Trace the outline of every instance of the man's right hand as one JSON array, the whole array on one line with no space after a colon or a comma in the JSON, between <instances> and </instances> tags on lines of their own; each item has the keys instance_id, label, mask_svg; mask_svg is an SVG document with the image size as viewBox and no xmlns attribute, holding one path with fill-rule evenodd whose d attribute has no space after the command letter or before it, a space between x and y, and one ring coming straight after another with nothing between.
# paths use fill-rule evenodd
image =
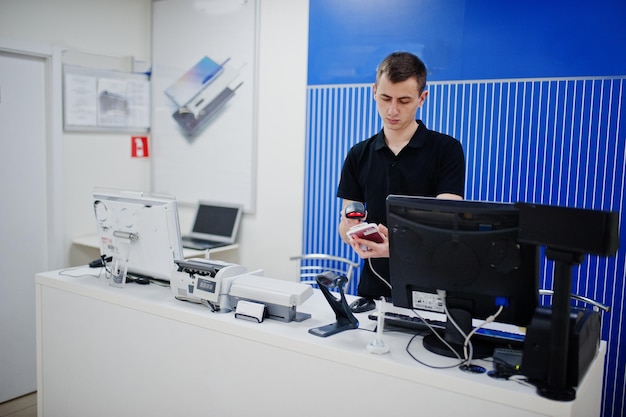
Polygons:
<instances>
[{"instance_id":1,"label":"man's right hand","mask_svg":"<svg viewBox=\"0 0 626 417\"><path fill-rule=\"evenodd\" d=\"M348 218L345 215L345 210L348 205L354 201L351 200L344 200L342 208L340 215L339 232L342 239L346 244L351 244L351 239L347 235L347 231L352 227L361 223L365 221L366 217L362 219Z\"/></svg>"}]
</instances>

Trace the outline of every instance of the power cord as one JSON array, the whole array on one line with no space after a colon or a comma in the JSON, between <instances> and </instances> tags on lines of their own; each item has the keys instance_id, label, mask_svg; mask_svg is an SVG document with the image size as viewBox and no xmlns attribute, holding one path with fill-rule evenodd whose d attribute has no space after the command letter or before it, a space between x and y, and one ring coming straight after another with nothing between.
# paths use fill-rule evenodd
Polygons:
<instances>
[{"instance_id":1,"label":"power cord","mask_svg":"<svg viewBox=\"0 0 626 417\"><path fill-rule=\"evenodd\" d=\"M467 335L454 320L447 307L446 298L446 290L437 290L437 293L441 299L444 307L444 311L447 318L464 339L463 350L465 360L464 364L470 366L473 358L473 346L471 342L471 337L478 331L486 325L494 321L503 311L505 305L502 300L498 300L499 306L498 310L492 315L486 318L483 323L476 327L470 332ZM448 345L451 350L456 353L457 352Z\"/></svg>"},{"instance_id":2,"label":"power cord","mask_svg":"<svg viewBox=\"0 0 626 417\"><path fill-rule=\"evenodd\" d=\"M439 333L432 326L424 317L420 315L418 311L412 309L413 313L429 328L430 332L436 336L439 340L453 352L456 357L460 362L456 363L452 365L440 366L431 365L424 362L419 359L410 352L409 348L412 343L416 337L422 334L415 334L409 341L405 349L410 356L417 362L432 369L448 369L457 367L462 365L466 362Z\"/></svg>"},{"instance_id":3,"label":"power cord","mask_svg":"<svg viewBox=\"0 0 626 417\"><path fill-rule=\"evenodd\" d=\"M102 272L104 271L108 272L107 266L107 262L110 262L112 258L105 255L101 255L97 260L91 261L88 265L88 267L94 269L99 268L98 274L77 274L77 275L69 273L69 272L87 268L84 266L79 266L67 268L63 269L59 271L59 275L63 276L67 276L73 278L77 278L88 277L99 278L102 276Z\"/></svg>"},{"instance_id":4,"label":"power cord","mask_svg":"<svg viewBox=\"0 0 626 417\"><path fill-rule=\"evenodd\" d=\"M467 363L470 364L472 357L472 351L470 351L469 357L468 354L467 348L469 344L471 348L470 338L479 330L487 324L493 322L500 315L504 308L501 304L495 314L489 316L485 321L478 326L473 329L465 338L464 345L464 354L467 360Z\"/></svg>"},{"instance_id":5,"label":"power cord","mask_svg":"<svg viewBox=\"0 0 626 417\"><path fill-rule=\"evenodd\" d=\"M524 386L531 388L537 388L536 386L528 381L528 378L522 375L513 375L508 378L509 382L510 381L516 382Z\"/></svg>"},{"instance_id":6,"label":"power cord","mask_svg":"<svg viewBox=\"0 0 626 417\"><path fill-rule=\"evenodd\" d=\"M379 279L391 289L392 288L391 284L376 271L373 267L371 259L373 258L368 258L368 264L370 269L378 279Z\"/></svg>"},{"instance_id":7,"label":"power cord","mask_svg":"<svg viewBox=\"0 0 626 417\"><path fill-rule=\"evenodd\" d=\"M464 357L462 358L456 350L436 331L432 327L416 310L412 310L416 315L430 330L461 362L454 365L441 367L429 365L421 361L410 352L409 348L414 339L418 334L414 335L408 343L405 349L410 356L419 363L425 366L436 369L446 369L464 365L470 365L473 358L473 345L471 342L471 337L488 323L492 322L503 312L504 305L500 305L496 313L490 316L480 325L475 328L467 335L456 322L448 311L446 301L446 290L437 290L437 293L441 299L446 317L464 339L463 349ZM376 271L372 264L371 258L367 258L370 269L378 279L379 279L391 289L391 284Z\"/></svg>"},{"instance_id":8,"label":"power cord","mask_svg":"<svg viewBox=\"0 0 626 417\"><path fill-rule=\"evenodd\" d=\"M428 321L423 318L416 310L412 310L416 315L442 343L450 349L461 362L453 365L445 366L436 366L425 363L413 355L410 351L410 346L414 339L420 334L416 334L410 339L405 348L406 352L417 362L425 366L435 369L447 369L457 367L467 362L456 351L431 325ZM376 271L372 264L371 258L368 258L368 264L371 270L378 279L379 279L391 289L392 289L392 285ZM465 335L451 318L449 314L446 314L460 333L464 336ZM443 293L444 308L445 306L445 290ZM470 350L474 349L473 348L470 343Z\"/></svg>"},{"instance_id":9,"label":"power cord","mask_svg":"<svg viewBox=\"0 0 626 417\"><path fill-rule=\"evenodd\" d=\"M464 349L464 361L460 364L470 365L471 359L473 355L473 346L471 342L466 334L460 327L456 322L450 313L447 307L446 296L446 290L437 290L437 293L441 300L443 305L445 315L447 319L454 327L465 340ZM461 359L459 354L452 346L447 343L444 344L460 359ZM443 339L437 334L440 340L444 340Z\"/></svg>"},{"instance_id":10,"label":"power cord","mask_svg":"<svg viewBox=\"0 0 626 417\"><path fill-rule=\"evenodd\" d=\"M451 365L441 366L437 366L425 363L419 359L414 355L410 351L410 346L412 343L420 334L414 334L409 341L405 349L411 358L420 364L433 369L448 369L455 368L464 364L466 362L458 356L460 362ZM437 335L439 333L433 332Z\"/></svg>"},{"instance_id":11,"label":"power cord","mask_svg":"<svg viewBox=\"0 0 626 417\"><path fill-rule=\"evenodd\" d=\"M98 274L72 274L69 272L87 268L84 266L75 266L77 267L66 268L62 270L59 271L59 275L74 278L80 278L87 277L100 278L102 275L103 267L101 267Z\"/></svg>"}]
</instances>

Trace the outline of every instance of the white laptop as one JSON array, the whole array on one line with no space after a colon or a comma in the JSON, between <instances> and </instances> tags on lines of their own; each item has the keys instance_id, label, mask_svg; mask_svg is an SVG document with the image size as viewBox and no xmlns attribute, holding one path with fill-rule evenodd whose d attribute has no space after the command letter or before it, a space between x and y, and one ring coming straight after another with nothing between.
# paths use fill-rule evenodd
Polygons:
<instances>
[{"instance_id":1,"label":"white laptop","mask_svg":"<svg viewBox=\"0 0 626 417\"><path fill-rule=\"evenodd\" d=\"M184 248L200 250L205 250L228 245L235 244L243 211L243 205L212 202L204 201L200 201L198 207L191 233L182 237L182 244Z\"/></svg>"}]
</instances>

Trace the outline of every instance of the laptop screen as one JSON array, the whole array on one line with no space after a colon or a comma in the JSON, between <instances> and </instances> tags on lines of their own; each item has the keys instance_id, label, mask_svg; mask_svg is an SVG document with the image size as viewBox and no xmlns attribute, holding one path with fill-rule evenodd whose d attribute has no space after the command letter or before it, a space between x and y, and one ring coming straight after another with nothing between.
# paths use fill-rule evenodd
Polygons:
<instances>
[{"instance_id":1,"label":"laptop screen","mask_svg":"<svg viewBox=\"0 0 626 417\"><path fill-rule=\"evenodd\" d=\"M230 243L234 243L235 241L242 213L242 207L238 205L232 205L204 202L200 202L192 230L191 236L198 238L202 238Z\"/></svg>"}]
</instances>

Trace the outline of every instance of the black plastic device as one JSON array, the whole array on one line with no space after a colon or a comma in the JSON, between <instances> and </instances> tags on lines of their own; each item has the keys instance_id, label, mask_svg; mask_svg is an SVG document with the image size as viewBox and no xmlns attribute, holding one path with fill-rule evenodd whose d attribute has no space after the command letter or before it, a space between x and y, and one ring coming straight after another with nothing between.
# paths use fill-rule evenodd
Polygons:
<instances>
[{"instance_id":1,"label":"black plastic device","mask_svg":"<svg viewBox=\"0 0 626 417\"><path fill-rule=\"evenodd\" d=\"M359 322L352 313L346 300L343 287L348 281L347 277L338 275L330 270L317 276L316 281L321 291L335 313L337 322L326 325L309 329L309 333L321 337L325 337L347 330L358 328ZM339 291L340 298L338 299L330 292L329 288L335 288Z\"/></svg>"},{"instance_id":2,"label":"black plastic device","mask_svg":"<svg viewBox=\"0 0 626 417\"><path fill-rule=\"evenodd\" d=\"M352 202L345 206L344 214L346 218L353 219L364 219L366 216L366 212L363 203L359 202Z\"/></svg>"},{"instance_id":3,"label":"black plastic device","mask_svg":"<svg viewBox=\"0 0 626 417\"><path fill-rule=\"evenodd\" d=\"M101 257L90 262L89 265L90 268L100 268L105 266L106 262L110 262L112 261L112 257L111 256L105 257L106 256L101 256Z\"/></svg>"},{"instance_id":4,"label":"black plastic device","mask_svg":"<svg viewBox=\"0 0 626 417\"><path fill-rule=\"evenodd\" d=\"M572 345L571 330L570 304L572 281L572 268L584 261L586 254L593 254L601 256L614 256L619 246L619 220L618 213L604 211L523 203L516 203L520 213L519 241L546 247L546 258L554 263L552 308L549 320L549 349L545 350L546 358L544 365L547 369L541 376L537 391L539 395L553 400L564 401L573 401L576 396L570 368L573 354L575 360L580 360L578 355L572 352ZM542 311L538 310L535 318L529 329L530 336L534 331L544 335L546 331L536 330L537 326L547 326L547 322L543 317ZM528 362L524 368L528 369Z\"/></svg>"},{"instance_id":5,"label":"black plastic device","mask_svg":"<svg viewBox=\"0 0 626 417\"><path fill-rule=\"evenodd\" d=\"M387 216L390 248L389 257L393 304L399 307L444 312L444 304L450 315L466 336L472 331L472 319L486 319L502 309L495 321L526 327L530 323L539 301L539 250L536 245L518 243L519 213L514 204L476 201L464 201L419 197L390 195L387 199ZM463 356L465 337L450 320L446 320L445 341ZM446 356L454 356L454 352L437 337L426 336L423 340L424 347L432 352ZM484 358L492 355L496 344L473 339L473 358Z\"/></svg>"},{"instance_id":6,"label":"black plastic device","mask_svg":"<svg viewBox=\"0 0 626 417\"><path fill-rule=\"evenodd\" d=\"M578 385L585 374L599 347L601 326L599 312L577 307L571 307L569 322L569 341L567 351L567 361L565 381L567 386L573 387ZM551 320L552 312L550 308L539 307L530 326L528 327L521 366L521 373L528 377L530 381L542 386L546 384L548 380L550 367L551 331Z\"/></svg>"}]
</instances>

